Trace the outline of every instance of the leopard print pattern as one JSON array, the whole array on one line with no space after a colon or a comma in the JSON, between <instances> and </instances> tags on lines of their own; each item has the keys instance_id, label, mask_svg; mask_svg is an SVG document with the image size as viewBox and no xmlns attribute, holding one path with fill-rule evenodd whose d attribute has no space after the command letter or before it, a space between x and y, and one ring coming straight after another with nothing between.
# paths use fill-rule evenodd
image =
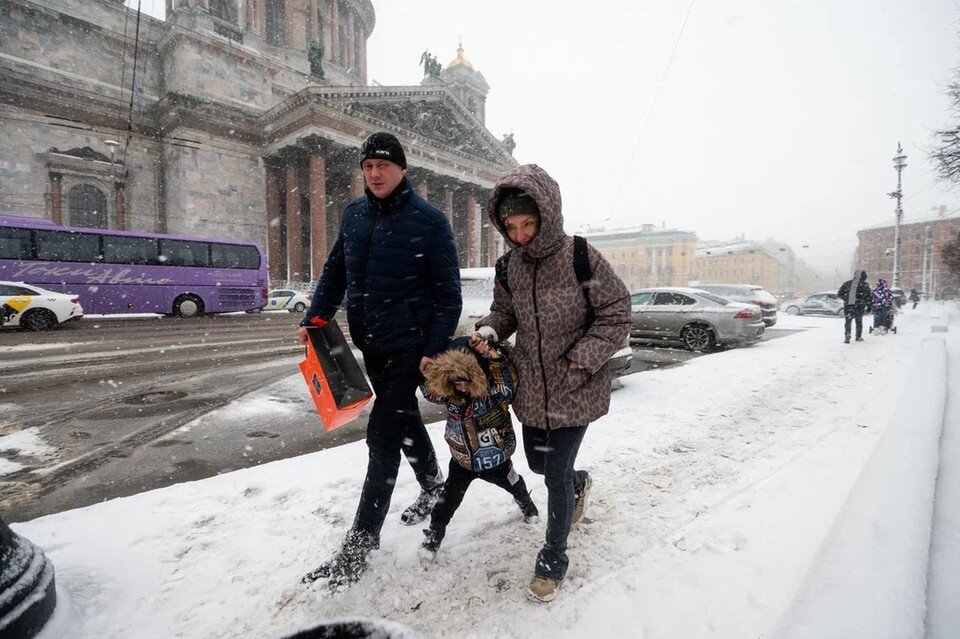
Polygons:
<instances>
[{"instance_id":1,"label":"leopard print pattern","mask_svg":"<svg viewBox=\"0 0 960 639\"><path fill-rule=\"evenodd\" d=\"M559 185L537 165L523 165L503 177L491 195L487 208L488 216L500 231L513 251L508 268L509 292L497 282L490 314L478 322L477 326L491 326L502 340L516 331L516 344L512 357L519 371L520 385L512 407L524 425L550 429L586 425L609 412L610 374L605 363L622 345L630 326L629 291L603 256L591 246L588 253L594 276L590 283L590 295L595 314L594 324L584 333L587 318L582 293L573 268L573 238L564 232ZM509 187L520 188L536 199L542 220L537 236L524 248L510 242L496 211L502 190ZM576 363L579 368L570 368L570 362Z\"/></svg>"}]
</instances>

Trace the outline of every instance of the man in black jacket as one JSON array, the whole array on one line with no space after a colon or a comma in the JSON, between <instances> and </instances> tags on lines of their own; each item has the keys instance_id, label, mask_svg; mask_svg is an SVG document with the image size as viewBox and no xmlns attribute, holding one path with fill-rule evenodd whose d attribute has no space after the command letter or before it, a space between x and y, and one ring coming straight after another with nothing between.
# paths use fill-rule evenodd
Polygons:
<instances>
[{"instance_id":1,"label":"man in black jacket","mask_svg":"<svg viewBox=\"0 0 960 639\"><path fill-rule=\"evenodd\" d=\"M365 568L369 551L379 546L380 531L388 510L403 450L421 486L421 495L401 516L403 523L414 526L429 515L442 489L443 478L420 414L416 392L433 357L445 349L457 326L462 305L457 251L450 223L444 213L421 198L406 179L406 156L396 136L380 132L369 136L360 149L360 163L366 183L366 194L345 207L338 235L298 334L299 343L306 343L308 325L321 325L331 319L346 294L347 316L352 342L362 351L365 365L376 395L367 425L368 467L355 520L340 550L331 559L304 577L304 583L329 576L332 588L357 581Z\"/></svg>"},{"instance_id":2,"label":"man in black jacket","mask_svg":"<svg viewBox=\"0 0 960 639\"><path fill-rule=\"evenodd\" d=\"M865 312L870 312L872 305L872 293L867 281L867 275L866 271L856 270L853 278L843 283L838 291L838 297L844 305L845 321L845 338L844 343L849 343L851 335L851 322L856 321L856 341L863 341L862 334L862 317Z\"/></svg>"}]
</instances>

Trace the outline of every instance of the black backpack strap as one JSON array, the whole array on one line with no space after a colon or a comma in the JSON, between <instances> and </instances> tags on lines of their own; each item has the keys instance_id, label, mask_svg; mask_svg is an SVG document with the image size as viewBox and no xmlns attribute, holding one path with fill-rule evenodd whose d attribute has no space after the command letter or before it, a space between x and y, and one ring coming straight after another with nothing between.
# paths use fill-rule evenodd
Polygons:
<instances>
[{"instance_id":1,"label":"black backpack strap","mask_svg":"<svg viewBox=\"0 0 960 639\"><path fill-rule=\"evenodd\" d=\"M574 238L574 248L573 257L574 269L577 280L581 287L583 294L585 303L587 319L586 326L588 329L592 325L595 318L595 312L590 299L590 287L592 283L593 272L589 262L588 244L585 238L575 235Z\"/></svg>"},{"instance_id":2,"label":"black backpack strap","mask_svg":"<svg viewBox=\"0 0 960 639\"><path fill-rule=\"evenodd\" d=\"M512 250L506 253L499 258L497 260L495 264L495 275L497 280L508 293L511 293L508 281L508 266L510 255L512 254Z\"/></svg>"}]
</instances>

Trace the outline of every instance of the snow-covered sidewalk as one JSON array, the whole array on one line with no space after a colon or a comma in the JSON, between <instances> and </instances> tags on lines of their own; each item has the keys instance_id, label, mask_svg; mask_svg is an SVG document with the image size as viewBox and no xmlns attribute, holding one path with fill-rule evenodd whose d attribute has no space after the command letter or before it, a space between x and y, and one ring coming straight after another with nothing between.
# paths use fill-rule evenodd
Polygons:
<instances>
[{"instance_id":1,"label":"snow-covered sidewalk","mask_svg":"<svg viewBox=\"0 0 960 639\"><path fill-rule=\"evenodd\" d=\"M930 534L930 521L911 521L910 494L932 493L932 485L885 472L902 468L881 453L911 380L941 385L939 397L960 397L960 380L930 370L928 350L940 348L945 363L960 360L960 319L952 307L934 307L898 316L899 335L868 336L863 343L843 345L839 319L781 317L781 327L808 329L784 338L699 358L682 366L631 375L614 395L610 414L589 428L578 464L595 476L589 517L570 536L571 569L556 602L544 606L526 601L524 594L544 527L525 525L510 498L497 488L475 482L453 521L435 564L424 569L415 557L422 530L399 525L399 513L419 490L407 465L403 466L380 547L362 581L342 594L330 595L321 585L300 586L299 577L336 549L353 516L367 460L363 442L14 525L14 529L45 549L55 564L61 602L45 637L279 637L317 621L345 615L388 618L407 625L428 637L768 637L803 628L790 636L831 637L830 615L811 614L837 547L843 555L847 519L870 525L872 512L859 495L875 496L896 487L884 535ZM862 631L835 636L898 637L871 609L862 614ZM916 446L909 452L921 476L936 478L937 452ZM863 556L864 569L880 590L898 576L879 564L883 557ZM521 452L514 461L545 512L545 491L540 478L528 472ZM903 617L923 620L923 592L899 601ZM933 424L945 407L915 402L925 424ZM938 503L937 519L956 522L960 504ZM443 464L449 456L438 424L429 427ZM950 593L960 576L939 572L940 592ZM945 535L938 547L946 566L957 551ZM918 574L926 574L926 557L901 556L904 565L923 561ZM938 489L938 499L957 499L956 491ZM931 333L931 324L949 324L949 333ZM914 595L924 583L904 585ZM869 595L849 600L871 605ZM923 513L930 518L930 495Z\"/></svg>"}]
</instances>

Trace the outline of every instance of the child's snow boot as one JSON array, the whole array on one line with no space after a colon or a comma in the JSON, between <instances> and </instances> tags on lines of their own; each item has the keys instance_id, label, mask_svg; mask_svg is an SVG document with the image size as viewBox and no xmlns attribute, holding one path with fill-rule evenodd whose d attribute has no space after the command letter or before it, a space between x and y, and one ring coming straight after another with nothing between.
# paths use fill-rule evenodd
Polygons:
<instances>
[{"instance_id":1,"label":"child's snow boot","mask_svg":"<svg viewBox=\"0 0 960 639\"><path fill-rule=\"evenodd\" d=\"M418 554L422 561L429 562L433 561L438 551L444 536L444 532L430 528L424 529L425 538L420 547Z\"/></svg>"},{"instance_id":2,"label":"child's snow boot","mask_svg":"<svg viewBox=\"0 0 960 639\"><path fill-rule=\"evenodd\" d=\"M521 510L525 523L530 524L537 523L539 520L539 512L534 502L528 493L524 492L523 497L516 498L516 502Z\"/></svg>"}]
</instances>

